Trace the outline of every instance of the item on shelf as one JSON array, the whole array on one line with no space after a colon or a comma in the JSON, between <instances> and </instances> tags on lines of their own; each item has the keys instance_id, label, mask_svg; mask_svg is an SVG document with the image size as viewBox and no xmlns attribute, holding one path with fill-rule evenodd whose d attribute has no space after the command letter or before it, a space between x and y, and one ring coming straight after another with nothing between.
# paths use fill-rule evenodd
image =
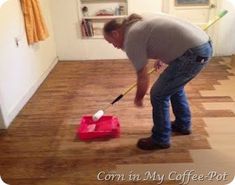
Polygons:
<instances>
[{"instance_id":1,"label":"item on shelf","mask_svg":"<svg viewBox=\"0 0 235 185\"><path fill-rule=\"evenodd\" d=\"M120 5L122 6L119 6L119 15L124 15L125 13L124 6Z\"/></svg>"},{"instance_id":2,"label":"item on shelf","mask_svg":"<svg viewBox=\"0 0 235 185\"><path fill-rule=\"evenodd\" d=\"M92 22L89 20L83 19L82 22L81 30L82 28L81 32L82 30L82 36L85 37L90 37L94 36L94 31Z\"/></svg>"},{"instance_id":3,"label":"item on shelf","mask_svg":"<svg viewBox=\"0 0 235 185\"><path fill-rule=\"evenodd\" d=\"M96 14L96 16L113 16L114 15L114 11L110 9L101 9L103 10L99 10Z\"/></svg>"},{"instance_id":4,"label":"item on shelf","mask_svg":"<svg viewBox=\"0 0 235 185\"><path fill-rule=\"evenodd\" d=\"M115 15L120 15L120 7L118 5L115 9Z\"/></svg>"},{"instance_id":5,"label":"item on shelf","mask_svg":"<svg viewBox=\"0 0 235 185\"><path fill-rule=\"evenodd\" d=\"M86 6L82 7L82 12L83 16L89 16L88 12L88 8L89 7Z\"/></svg>"}]
</instances>

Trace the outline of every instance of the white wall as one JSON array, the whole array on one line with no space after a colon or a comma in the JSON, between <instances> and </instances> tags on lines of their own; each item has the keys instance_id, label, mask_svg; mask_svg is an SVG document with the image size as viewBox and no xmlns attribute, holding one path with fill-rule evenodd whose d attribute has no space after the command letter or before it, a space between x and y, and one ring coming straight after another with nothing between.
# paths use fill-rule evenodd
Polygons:
<instances>
[{"instance_id":1,"label":"white wall","mask_svg":"<svg viewBox=\"0 0 235 185\"><path fill-rule=\"evenodd\" d=\"M8 0L0 0L0 8L4 3Z\"/></svg>"},{"instance_id":2,"label":"white wall","mask_svg":"<svg viewBox=\"0 0 235 185\"><path fill-rule=\"evenodd\" d=\"M81 39L80 35L80 28L79 23L80 25L78 14L79 14L78 9L78 0L51 0L52 6L51 5L52 11L52 16L55 33L55 37L57 50L58 55L60 60L76 60L97 59L120 58L124 58L125 54L122 51L116 50L109 44L102 39Z\"/></svg>"},{"instance_id":3,"label":"white wall","mask_svg":"<svg viewBox=\"0 0 235 185\"><path fill-rule=\"evenodd\" d=\"M161 12L162 10L162 0L144 0L146 1L140 0L128 0L129 13L152 13Z\"/></svg>"},{"instance_id":4,"label":"white wall","mask_svg":"<svg viewBox=\"0 0 235 185\"><path fill-rule=\"evenodd\" d=\"M216 39L217 47L217 55L220 55L224 56L235 54L235 25L234 27L235 19L235 1L233 0L220 0L221 2L221 9L225 9L228 10L228 14L219 22L216 28L218 29L217 40Z\"/></svg>"},{"instance_id":5,"label":"white wall","mask_svg":"<svg viewBox=\"0 0 235 185\"><path fill-rule=\"evenodd\" d=\"M55 33L57 52L60 60L75 60L98 59L117 59L126 58L125 53L120 50L115 49L114 47L102 39L80 39L79 12L77 11L81 8L78 8L79 4L77 3L81 0L51 0L52 4L52 16ZM162 7L161 0L128 0L128 8L130 13L133 12L139 13L148 12L153 12L160 11Z\"/></svg>"},{"instance_id":6,"label":"white wall","mask_svg":"<svg viewBox=\"0 0 235 185\"><path fill-rule=\"evenodd\" d=\"M33 94L52 68L57 63L55 43L53 33L48 0L41 0L40 2L42 7L44 18L46 19L46 23L49 29L50 37L45 41L39 43L32 46L28 46L25 33L24 26L23 17L19 0L8 0L0 9L0 80L0 105L4 121L4 125L0 124L0 128L7 128L17 114ZM17 47L15 42L15 38L19 39L19 46Z\"/></svg>"}]
</instances>

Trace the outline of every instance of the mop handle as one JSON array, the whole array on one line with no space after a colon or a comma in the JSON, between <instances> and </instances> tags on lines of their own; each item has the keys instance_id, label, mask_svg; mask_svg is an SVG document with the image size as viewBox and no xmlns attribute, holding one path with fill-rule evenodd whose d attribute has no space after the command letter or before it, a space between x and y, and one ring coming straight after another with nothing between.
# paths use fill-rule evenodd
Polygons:
<instances>
[{"instance_id":1,"label":"mop handle","mask_svg":"<svg viewBox=\"0 0 235 185\"><path fill-rule=\"evenodd\" d=\"M127 94L129 92L135 87L137 86L137 83L133 83L131 86L122 93L123 96ZM153 72L157 70L155 68L151 68L153 69L149 70L147 74L149 75L153 73Z\"/></svg>"},{"instance_id":2,"label":"mop handle","mask_svg":"<svg viewBox=\"0 0 235 185\"><path fill-rule=\"evenodd\" d=\"M226 10L224 10L218 14L212 21L209 21L209 23L205 25L206 26L202 29L205 30L206 30L214 24L229 12Z\"/></svg>"},{"instance_id":3,"label":"mop handle","mask_svg":"<svg viewBox=\"0 0 235 185\"><path fill-rule=\"evenodd\" d=\"M129 92L134 88L137 86L137 82L135 83L134 83L127 89L115 99L114 99L110 105L109 106L108 105L106 109L111 105L112 105L118 101ZM147 74L149 75L153 73L156 69L155 68L151 68L153 69L149 70Z\"/></svg>"}]
</instances>

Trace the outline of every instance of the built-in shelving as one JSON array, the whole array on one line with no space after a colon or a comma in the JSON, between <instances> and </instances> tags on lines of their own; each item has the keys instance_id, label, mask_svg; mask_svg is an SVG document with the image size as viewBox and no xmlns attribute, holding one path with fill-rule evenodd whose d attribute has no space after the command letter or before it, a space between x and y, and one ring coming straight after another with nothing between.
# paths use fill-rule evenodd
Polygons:
<instances>
[{"instance_id":1,"label":"built-in shelving","mask_svg":"<svg viewBox=\"0 0 235 185\"><path fill-rule=\"evenodd\" d=\"M102 32L103 26L108 20L115 19L124 19L128 14L128 7L127 0L78 0L79 2L79 6L81 31L81 35L83 39L102 39L103 37Z\"/></svg>"},{"instance_id":2,"label":"built-in shelving","mask_svg":"<svg viewBox=\"0 0 235 185\"><path fill-rule=\"evenodd\" d=\"M91 20L102 19L119 19L120 18L121 19L126 17L126 15L121 15L117 16L116 15L112 16L84 16L83 19Z\"/></svg>"}]
</instances>

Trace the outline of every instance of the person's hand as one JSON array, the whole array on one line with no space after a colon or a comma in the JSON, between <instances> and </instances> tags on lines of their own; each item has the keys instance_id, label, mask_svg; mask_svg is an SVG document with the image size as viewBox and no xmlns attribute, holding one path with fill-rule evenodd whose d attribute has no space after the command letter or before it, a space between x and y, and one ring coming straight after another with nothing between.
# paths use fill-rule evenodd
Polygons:
<instances>
[{"instance_id":1,"label":"person's hand","mask_svg":"<svg viewBox=\"0 0 235 185\"><path fill-rule=\"evenodd\" d=\"M164 64L161 60L157 59L154 64L155 71L156 70L157 70L161 69L164 65Z\"/></svg>"},{"instance_id":2,"label":"person's hand","mask_svg":"<svg viewBox=\"0 0 235 185\"><path fill-rule=\"evenodd\" d=\"M136 97L134 101L135 106L139 107L143 107L143 99L140 99Z\"/></svg>"}]
</instances>

